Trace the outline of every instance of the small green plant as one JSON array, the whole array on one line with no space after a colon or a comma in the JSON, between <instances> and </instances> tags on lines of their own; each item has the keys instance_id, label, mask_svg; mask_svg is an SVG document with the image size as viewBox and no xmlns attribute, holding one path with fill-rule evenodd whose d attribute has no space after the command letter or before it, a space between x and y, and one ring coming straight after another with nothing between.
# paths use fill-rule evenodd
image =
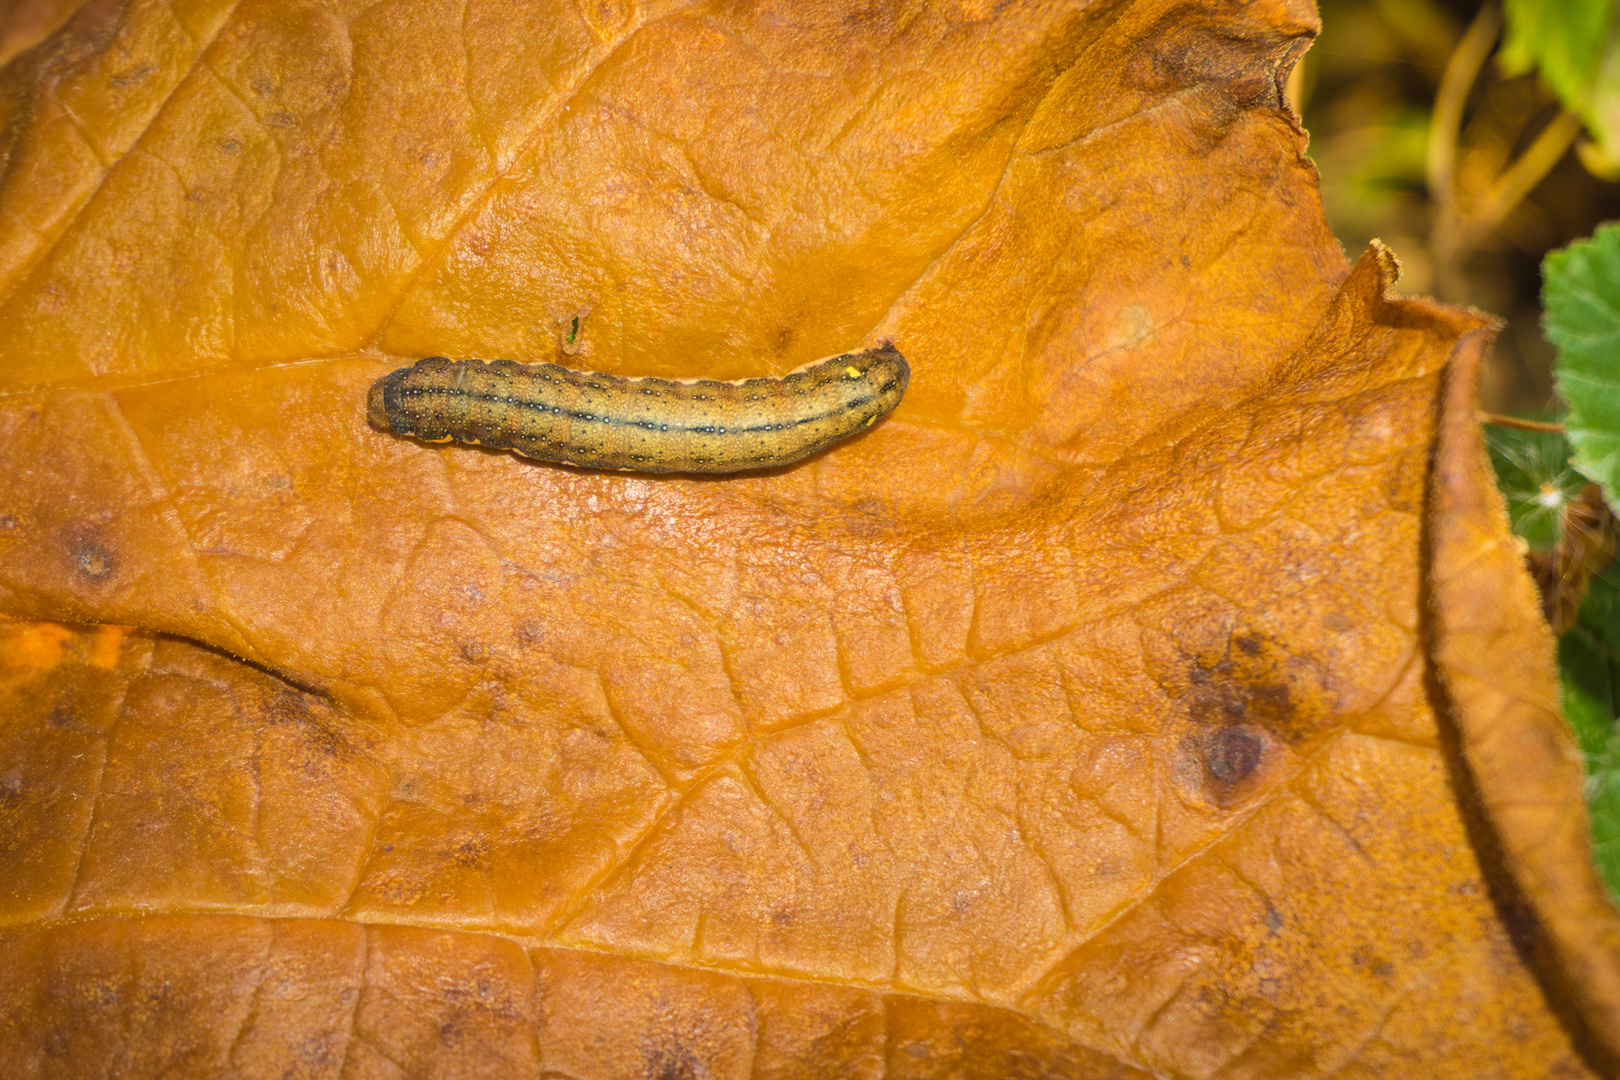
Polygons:
<instances>
[{"instance_id":1,"label":"small green plant","mask_svg":"<svg viewBox=\"0 0 1620 1080\"><path fill-rule=\"evenodd\" d=\"M1575 732L1587 769L1586 796L1592 820L1596 863L1612 894L1620 897L1620 740L1616 720L1620 712L1620 575L1612 571L1617 535L1614 513L1620 491L1620 222L1600 227L1592 237L1548 254L1542 265L1543 331L1557 351L1554 378L1568 409L1563 424L1501 421L1491 432L1490 447L1498 482L1508 502L1515 532L1527 545L1527 562L1540 587L1548 620L1559 637L1558 651L1564 711Z\"/></svg>"},{"instance_id":2,"label":"small green plant","mask_svg":"<svg viewBox=\"0 0 1620 1080\"><path fill-rule=\"evenodd\" d=\"M1565 422L1577 470L1601 485L1611 507L1620 493L1620 222L1601 226L1591 238L1550 253L1543 262L1543 332L1559 353L1554 373L1559 393L1570 409Z\"/></svg>"},{"instance_id":3,"label":"small green plant","mask_svg":"<svg viewBox=\"0 0 1620 1080\"><path fill-rule=\"evenodd\" d=\"M1578 116L1592 140L1578 147L1584 164L1595 174L1612 178L1620 174L1620 45L1614 0L1504 0L1505 38L1497 58L1510 74L1536 70L1568 111Z\"/></svg>"}]
</instances>

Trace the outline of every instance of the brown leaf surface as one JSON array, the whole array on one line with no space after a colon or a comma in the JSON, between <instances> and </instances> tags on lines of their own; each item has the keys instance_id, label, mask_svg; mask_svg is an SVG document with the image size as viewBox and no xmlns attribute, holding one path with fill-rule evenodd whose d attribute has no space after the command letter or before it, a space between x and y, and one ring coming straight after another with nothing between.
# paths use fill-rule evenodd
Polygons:
<instances>
[{"instance_id":1,"label":"brown leaf surface","mask_svg":"<svg viewBox=\"0 0 1620 1080\"><path fill-rule=\"evenodd\" d=\"M306 5L93 3L5 69L0 282L0 613L0 806L0 1076L1585 1076L1612 1064L1614 917L1592 880L1533 598L1519 564L1471 554L1511 543L1470 454L1469 403L1440 405L1445 365L1489 336L1480 316L1384 296L1394 263L1376 247L1352 271L1322 223L1314 173L1278 88L1315 26L1309 4L754 5ZM798 468L719 481L598 474L380 436L363 421L368 382L427 353L562 360L563 330L588 307L570 363L625 374L750 376L891 337L913 363L911 391L890 420ZM1523 777L1474 736L1481 716L1518 745ZM1488 625L1452 613L1509 594ZM1518 806L1534 806L1541 833L1514 831ZM1540 702L1528 720L1493 701Z\"/></svg>"}]
</instances>

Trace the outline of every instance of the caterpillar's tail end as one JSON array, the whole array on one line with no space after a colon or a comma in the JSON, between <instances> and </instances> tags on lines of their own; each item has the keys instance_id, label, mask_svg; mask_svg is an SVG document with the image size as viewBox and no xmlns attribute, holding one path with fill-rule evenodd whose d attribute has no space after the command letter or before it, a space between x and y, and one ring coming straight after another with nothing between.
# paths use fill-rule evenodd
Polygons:
<instances>
[{"instance_id":1,"label":"caterpillar's tail end","mask_svg":"<svg viewBox=\"0 0 1620 1080\"><path fill-rule=\"evenodd\" d=\"M386 433L393 432L388 420L384 401L386 376L375 381L370 388L367 405L367 419L371 426L378 431Z\"/></svg>"},{"instance_id":2,"label":"caterpillar's tail end","mask_svg":"<svg viewBox=\"0 0 1620 1080\"><path fill-rule=\"evenodd\" d=\"M909 364L897 348L893 345L892 340L885 340L878 348L872 351L874 356L893 370L896 389L894 396L894 404L898 403L899 398L909 385L910 373Z\"/></svg>"}]
</instances>

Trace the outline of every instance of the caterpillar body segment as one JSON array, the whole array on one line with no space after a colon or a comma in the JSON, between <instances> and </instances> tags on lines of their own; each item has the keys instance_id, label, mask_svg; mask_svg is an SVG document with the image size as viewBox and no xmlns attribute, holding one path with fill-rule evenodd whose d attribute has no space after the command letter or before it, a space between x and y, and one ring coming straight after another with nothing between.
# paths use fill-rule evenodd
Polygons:
<instances>
[{"instance_id":1,"label":"caterpillar body segment","mask_svg":"<svg viewBox=\"0 0 1620 1080\"><path fill-rule=\"evenodd\" d=\"M909 382L909 366L897 349L888 345L818 360L782 376L731 381L625 378L548 364L522 365L509 360L481 361L430 357L375 381L368 396L368 421L377 429L433 442L450 440L512 450L524 456L581 467L651 473L727 473L776 467L796 462L876 422L898 404Z\"/></svg>"}]
</instances>

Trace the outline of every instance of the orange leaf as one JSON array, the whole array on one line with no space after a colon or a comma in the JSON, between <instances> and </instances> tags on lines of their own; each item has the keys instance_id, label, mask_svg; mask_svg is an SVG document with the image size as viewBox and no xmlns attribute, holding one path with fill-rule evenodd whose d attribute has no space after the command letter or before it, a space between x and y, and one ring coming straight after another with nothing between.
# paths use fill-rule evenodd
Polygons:
<instances>
[{"instance_id":1,"label":"orange leaf","mask_svg":"<svg viewBox=\"0 0 1620 1080\"><path fill-rule=\"evenodd\" d=\"M0 570L0 882L0 1075L1078 1076L1580 1076L1613 1067L1617 916L1597 890L1535 598L1478 461L1470 371L1493 328L1479 315L1386 296L1395 260L1377 244L1351 269L1324 225L1302 134L1279 89L1316 25L1299 4L815 5L241 6L92 3L4 69L5 166L0 180ZM796 467L719 479L595 473L380 434L365 423L368 385L425 354L560 362L617 374L740 379L888 340L911 361L911 389L890 418Z\"/></svg>"}]
</instances>

